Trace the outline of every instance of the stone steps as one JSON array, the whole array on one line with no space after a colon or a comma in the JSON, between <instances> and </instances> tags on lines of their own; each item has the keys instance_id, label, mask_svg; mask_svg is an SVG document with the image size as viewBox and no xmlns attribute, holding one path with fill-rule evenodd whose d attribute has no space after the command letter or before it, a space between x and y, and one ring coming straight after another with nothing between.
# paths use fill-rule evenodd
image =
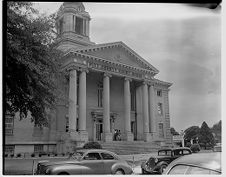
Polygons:
<instances>
[{"instance_id":1,"label":"stone steps","mask_svg":"<svg viewBox=\"0 0 226 177\"><path fill-rule=\"evenodd\" d=\"M117 154L121 155L136 154L141 154L157 152L161 147L159 143L157 142L151 142L135 141L131 142L125 141L115 141L111 142L101 142L102 148L116 153Z\"/></svg>"}]
</instances>

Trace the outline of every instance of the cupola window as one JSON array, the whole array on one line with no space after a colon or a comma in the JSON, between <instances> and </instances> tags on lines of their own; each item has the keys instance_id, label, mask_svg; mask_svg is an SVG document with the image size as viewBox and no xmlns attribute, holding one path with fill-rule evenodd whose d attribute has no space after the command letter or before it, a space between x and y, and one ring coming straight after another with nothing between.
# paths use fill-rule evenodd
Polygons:
<instances>
[{"instance_id":1,"label":"cupola window","mask_svg":"<svg viewBox=\"0 0 226 177\"><path fill-rule=\"evenodd\" d=\"M73 17L73 21L74 29L77 34L86 36L86 20L80 17L74 16Z\"/></svg>"}]
</instances>

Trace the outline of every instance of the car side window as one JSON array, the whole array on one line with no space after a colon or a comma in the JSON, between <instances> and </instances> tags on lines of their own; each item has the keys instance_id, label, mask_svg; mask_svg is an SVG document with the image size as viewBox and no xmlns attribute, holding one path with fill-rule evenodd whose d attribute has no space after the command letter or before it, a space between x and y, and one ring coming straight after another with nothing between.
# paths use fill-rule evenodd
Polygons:
<instances>
[{"instance_id":1,"label":"car side window","mask_svg":"<svg viewBox=\"0 0 226 177\"><path fill-rule=\"evenodd\" d=\"M171 169L168 174L172 175L175 174L185 174L188 168L188 166L184 165L177 165L172 168Z\"/></svg>"},{"instance_id":2,"label":"car side window","mask_svg":"<svg viewBox=\"0 0 226 177\"><path fill-rule=\"evenodd\" d=\"M183 150L183 154L185 155L190 154L190 151L186 150Z\"/></svg>"},{"instance_id":3,"label":"car side window","mask_svg":"<svg viewBox=\"0 0 226 177\"><path fill-rule=\"evenodd\" d=\"M191 166L186 173L187 174L196 174L194 175L203 174L211 174L211 171L208 169L201 168L199 167L195 167Z\"/></svg>"},{"instance_id":4,"label":"car side window","mask_svg":"<svg viewBox=\"0 0 226 177\"><path fill-rule=\"evenodd\" d=\"M99 154L100 153L88 153L84 158L84 160L100 160L101 158Z\"/></svg>"},{"instance_id":5,"label":"car side window","mask_svg":"<svg viewBox=\"0 0 226 177\"><path fill-rule=\"evenodd\" d=\"M111 155L112 154L105 153L101 153L101 157L102 156L104 160L111 160L115 158Z\"/></svg>"}]
</instances>

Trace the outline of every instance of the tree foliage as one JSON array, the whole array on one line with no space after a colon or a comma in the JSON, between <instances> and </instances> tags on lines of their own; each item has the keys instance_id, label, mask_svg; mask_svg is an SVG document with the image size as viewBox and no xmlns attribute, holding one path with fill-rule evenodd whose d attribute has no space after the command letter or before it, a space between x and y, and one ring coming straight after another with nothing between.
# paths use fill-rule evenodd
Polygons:
<instances>
[{"instance_id":1,"label":"tree foliage","mask_svg":"<svg viewBox=\"0 0 226 177\"><path fill-rule=\"evenodd\" d=\"M170 129L171 134L174 135L179 135L179 134L172 126Z\"/></svg>"},{"instance_id":2,"label":"tree foliage","mask_svg":"<svg viewBox=\"0 0 226 177\"><path fill-rule=\"evenodd\" d=\"M215 142L213 135L210 128L208 126L206 122L204 121L201 126L199 135L198 139L199 137L199 143L200 143L204 144L205 148L208 146L214 146Z\"/></svg>"},{"instance_id":3,"label":"tree foliage","mask_svg":"<svg viewBox=\"0 0 226 177\"><path fill-rule=\"evenodd\" d=\"M197 126L192 126L188 128L183 132L185 133L184 138L185 139L188 141L192 140L190 139L195 139L199 136L200 128Z\"/></svg>"},{"instance_id":4,"label":"tree foliage","mask_svg":"<svg viewBox=\"0 0 226 177\"><path fill-rule=\"evenodd\" d=\"M222 130L221 119L218 123L214 124L212 128L211 129L212 132L214 133L216 142L221 142L221 131L222 133L221 128Z\"/></svg>"},{"instance_id":5,"label":"tree foliage","mask_svg":"<svg viewBox=\"0 0 226 177\"><path fill-rule=\"evenodd\" d=\"M29 111L35 124L36 125L42 126L47 123L47 110L53 108L57 100L57 88L55 82L55 78L59 70L59 65L58 61L61 55L61 53L54 48L54 38L56 37L54 34L54 15L48 17L39 15L37 11L32 7L32 3L28 2L21 2L11 1L7 3L7 30L5 66L5 89L6 101L5 99L6 110L10 112L20 112L20 118L27 117Z\"/></svg>"}]
</instances>

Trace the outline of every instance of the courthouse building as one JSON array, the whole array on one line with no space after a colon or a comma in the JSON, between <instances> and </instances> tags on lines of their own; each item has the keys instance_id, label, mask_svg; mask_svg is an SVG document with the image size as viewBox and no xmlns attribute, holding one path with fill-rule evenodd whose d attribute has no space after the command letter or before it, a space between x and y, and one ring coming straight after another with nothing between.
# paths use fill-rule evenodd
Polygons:
<instances>
[{"instance_id":1,"label":"courthouse building","mask_svg":"<svg viewBox=\"0 0 226 177\"><path fill-rule=\"evenodd\" d=\"M12 117L10 114L6 116L6 142L6 151L10 153L28 153L44 151L61 153L69 151L87 141L112 142L115 129L120 130L122 141L129 141L156 142L171 143L169 105L168 94L171 84L154 78L159 71L125 44L121 41L117 42L98 44L90 41L90 17L88 12L86 12L83 4L78 2L66 2L59 8L56 27L59 36L57 40L57 47L65 53L62 59L62 71L67 74L59 80L59 88L66 97L66 99L60 101L57 107L49 117L50 121L49 127L34 127L33 123L28 119L19 121L17 116ZM99 32L104 34L104 31Z\"/></svg>"}]
</instances>

